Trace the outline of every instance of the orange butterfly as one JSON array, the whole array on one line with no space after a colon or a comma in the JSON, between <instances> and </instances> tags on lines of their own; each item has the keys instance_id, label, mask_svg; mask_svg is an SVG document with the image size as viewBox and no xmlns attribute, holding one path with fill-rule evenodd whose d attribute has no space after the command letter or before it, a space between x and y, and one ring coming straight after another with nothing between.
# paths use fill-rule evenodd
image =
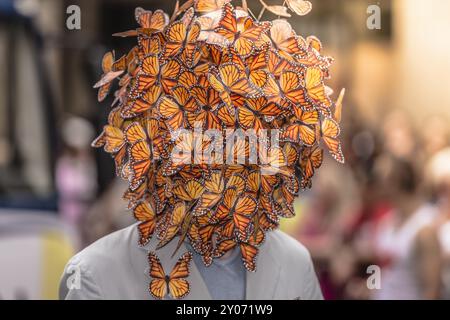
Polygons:
<instances>
[{"instance_id":1,"label":"orange butterfly","mask_svg":"<svg viewBox=\"0 0 450 320\"><path fill-rule=\"evenodd\" d=\"M239 124L245 129L253 129L257 132L264 127L262 121L263 120L270 122L273 118L277 116L281 113L281 109L278 105L273 102L268 102L265 97L259 97L261 98L248 99L246 103L246 107L242 107L237 110Z\"/></svg>"},{"instance_id":2,"label":"orange butterfly","mask_svg":"<svg viewBox=\"0 0 450 320\"><path fill-rule=\"evenodd\" d=\"M166 224L166 228L161 236L161 240L158 244L156 248L159 249L163 247L173 239L177 234L187 213L186 204L182 201L176 203L173 208L172 212L170 214L170 219Z\"/></svg>"},{"instance_id":3,"label":"orange butterfly","mask_svg":"<svg viewBox=\"0 0 450 320\"><path fill-rule=\"evenodd\" d=\"M263 91L268 100L276 103L279 105L299 104L302 102L301 97L303 91L300 80L299 76L296 72L287 70L281 73L280 78L278 83L273 76L270 76L265 87L264 86Z\"/></svg>"},{"instance_id":4,"label":"orange butterfly","mask_svg":"<svg viewBox=\"0 0 450 320\"><path fill-rule=\"evenodd\" d=\"M221 102L220 96L217 91L210 87L206 88L196 85L190 88L191 93L196 99L198 103L201 107L201 111L198 113L188 113L188 120L191 127L195 127L199 123L205 131L211 129L222 130L222 125L220 119L215 115L213 111L218 107Z\"/></svg>"},{"instance_id":5,"label":"orange butterfly","mask_svg":"<svg viewBox=\"0 0 450 320\"><path fill-rule=\"evenodd\" d=\"M192 179L184 183L178 183L175 187L173 191L174 195L175 195L180 199L186 201L192 201L197 199L200 198L203 193L205 189L205 187L198 181L194 179Z\"/></svg>"},{"instance_id":6,"label":"orange butterfly","mask_svg":"<svg viewBox=\"0 0 450 320\"><path fill-rule=\"evenodd\" d=\"M123 109L121 114L125 118L130 118L134 117L138 114L145 112L149 110L155 105L162 93L162 87L154 85L149 88L143 95L139 96L136 100L132 101Z\"/></svg>"},{"instance_id":7,"label":"orange butterfly","mask_svg":"<svg viewBox=\"0 0 450 320\"><path fill-rule=\"evenodd\" d=\"M148 201L141 201L133 208L133 212L134 216L140 223L138 226L139 234L140 234L139 243L142 245L146 245L151 238L155 229L156 223L156 214L155 209L153 204Z\"/></svg>"},{"instance_id":8,"label":"orange butterfly","mask_svg":"<svg viewBox=\"0 0 450 320\"><path fill-rule=\"evenodd\" d=\"M317 110L308 111L304 111L299 107L294 106L296 117L296 121L292 124L283 129L281 136L281 140L288 141L295 143L302 143L307 145L311 145L315 143L316 139L316 132L315 127L319 122L319 115Z\"/></svg>"},{"instance_id":9,"label":"orange butterfly","mask_svg":"<svg viewBox=\"0 0 450 320\"><path fill-rule=\"evenodd\" d=\"M259 88L263 88L268 80L269 75L266 70L267 66L268 54L268 47L266 43L257 53L250 55L246 60L242 59L232 48L231 51L233 52L232 56L232 61L236 63L241 69L245 71L248 78L252 84Z\"/></svg>"},{"instance_id":10,"label":"orange butterfly","mask_svg":"<svg viewBox=\"0 0 450 320\"><path fill-rule=\"evenodd\" d=\"M221 204L219 205L211 218L212 223L220 221L232 215L235 229L235 234L238 240L243 241L247 240L252 230L253 225L251 224L253 215L258 207L255 199L249 195L240 196L240 195L235 187L230 187L225 192Z\"/></svg>"},{"instance_id":11,"label":"orange butterfly","mask_svg":"<svg viewBox=\"0 0 450 320\"><path fill-rule=\"evenodd\" d=\"M306 53L306 49L302 46L302 42L300 37L296 36L290 24L286 20L278 19L272 22L270 32L270 38L277 54L288 61L294 63L295 61L295 56L304 56Z\"/></svg>"},{"instance_id":12,"label":"orange butterfly","mask_svg":"<svg viewBox=\"0 0 450 320\"><path fill-rule=\"evenodd\" d=\"M200 34L201 28L200 24L197 22L192 23L190 26L185 24L183 21L179 21L170 25L165 34L167 41L165 45L164 52L162 58L165 59L176 56L181 53L180 59L189 67L193 66L194 57L194 53L197 47L197 40Z\"/></svg>"},{"instance_id":13,"label":"orange butterfly","mask_svg":"<svg viewBox=\"0 0 450 320\"><path fill-rule=\"evenodd\" d=\"M197 12L202 13L207 13L221 9L224 5L232 1L230 0L195 0L194 3L194 7Z\"/></svg>"},{"instance_id":14,"label":"orange butterfly","mask_svg":"<svg viewBox=\"0 0 450 320\"><path fill-rule=\"evenodd\" d=\"M224 10L222 18L217 29L215 30L218 34L223 36L226 43L232 46L240 56L244 58L249 56L255 50L255 44L260 38L263 33L267 31L270 26L269 24L258 24L248 17L236 18L236 12L231 4L226 4L223 10Z\"/></svg>"},{"instance_id":15,"label":"orange butterfly","mask_svg":"<svg viewBox=\"0 0 450 320\"><path fill-rule=\"evenodd\" d=\"M137 23L141 26L136 30L131 30L123 32L113 34L113 36L122 37L138 36L140 34L145 34L149 35L153 33L162 31L169 22L169 17L161 10L157 10L153 13L152 11L148 11L138 7L135 11L135 16Z\"/></svg>"},{"instance_id":16,"label":"orange butterfly","mask_svg":"<svg viewBox=\"0 0 450 320\"><path fill-rule=\"evenodd\" d=\"M311 147L307 147L302 150L301 156L299 160L300 161L302 176L302 188L310 187L311 183L311 178L313 177L315 170L319 168L323 161L323 150L316 145Z\"/></svg>"},{"instance_id":17,"label":"orange butterfly","mask_svg":"<svg viewBox=\"0 0 450 320\"><path fill-rule=\"evenodd\" d=\"M127 142L128 140L131 145L129 151L130 165L132 173L132 178L130 182L131 187L134 191L143 181L145 177L149 170L152 163L152 154L151 149L147 141L147 136L143 128L139 124L135 123L126 129Z\"/></svg>"},{"instance_id":18,"label":"orange butterfly","mask_svg":"<svg viewBox=\"0 0 450 320\"><path fill-rule=\"evenodd\" d=\"M304 108L311 109L311 101L328 115L331 102L326 92L325 87L323 83L323 72L318 68L309 68L306 69L303 88L301 95L301 101L299 102Z\"/></svg>"},{"instance_id":19,"label":"orange butterfly","mask_svg":"<svg viewBox=\"0 0 450 320\"><path fill-rule=\"evenodd\" d=\"M168 94L171 90L177 83L177 78L181 70L181 64L176 60L170 60L162 65L160 63L157 55L148 55L142 62L141 71L138 75L136 80L136 84L134 89L139 92L143 92L149 89L156 84L161 85L164 92Z\"/></svg>"},{"instance_id":20,"label":"orange butterfly","mask_svg":"<svg viewBox=\"0 0 450 320\"><path fill-rule=\"evenodd\" d=\"M208 210L212 208L222 199L223 193L225 187L224 180L220 171L215 171L211 174L210 178L205 181L205 191L202 195L195 207L193 212L194 216L201 216L207 214Z\"/></svg>"},{"instance_id":21,"label":"orange butterfly","mask_svg":"<svg viewBox=\"0 0 450 320\"><path fill-rule=\"evenodd\" d=\"M168 293L174 298L181 299L188 295L190 288L188 281L185 279L189 277L189 268L193 253L189 252L184 253L180 258L169 275L166 275L159 259L155 252L150 252L149 255L150 271L150 275L153 279L149 285L150 292L155 299L164 299Z\"/></svg>"},{"instance_id":22,"label":"orange butterfly","mask_svg":"<svg viewBox=\"0 0 450 320\"><path fill-rule=\"evenodd\" d=\"M98 97L98 101L101 102L106 98L112 85L111 82L118 77L123 73L125 69L115 69L114 64L114 52L109 52L104 55L102 62L102 66L103 74L100 81L97 82L94 86L94 88L99 88Z\"/></svg>"},{"instance_id":23,"label":"orange butterfly","mask_svg":"<svg viewBox=\"0 0 450 320\"><path fill-rule=\"evenodd\" d=\"M158 111L162 118L166 120L165 122L170 131L174 131L186 127L185 122L185 111L192 113L196 112L198 109L198 105L195 99L189 92L186 88L181 86L176 86L172 91L172 96L163 96L159 101L157 107Z\"/></svg>"},{"instance_id":24,"label":"orange butterfly","mask_svg":"<svg viewBox=\"0 0 450 320\"><path fill-rule=\"evenodd\" d=\"M331 118L325 117L321 124L320 134L329 151L335 160L341 163L345 163L345 159L341 149L341 144L338 138L340 134L340 128L337 122Z\"/></svg>"},{"instance_id":25,"label":"orange butterfly","mask_svg":"<svg viewBox=\"0 0 450 320\"><path fill-rule=\"evenodd\" d=\"M226 63L219 66L218 73L212 73L208 74L208 79L211 85L219 94L222 100L230 110L234 110L233 106L232 93L235 93L242 96L249 98L254 98L258 96L259 92L249 81L245 76L244 78L245 73L234 63Z\"/></svg>"}]
</instances>

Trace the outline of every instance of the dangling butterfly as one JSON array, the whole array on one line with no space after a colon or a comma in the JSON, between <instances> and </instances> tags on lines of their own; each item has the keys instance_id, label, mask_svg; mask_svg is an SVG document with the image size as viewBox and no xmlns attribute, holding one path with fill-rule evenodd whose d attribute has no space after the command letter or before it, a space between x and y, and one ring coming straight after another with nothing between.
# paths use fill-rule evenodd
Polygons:
<instances>
[{"instance_id":1,"label":"dangling butterfly","mask_svg":"<svg viewBox=\"0 0 450 320\"><path fill-rule=\"evenodd\" d=\"M114 52L109 52L104 55L102 62L102 66L103 74L100 81L97 82L94 86L94 88L99 88L98 95L98 101L101 102L106 98L108 94L112 84L111 82L125 72L125 68L121 69L116 69L114 65L115 58L114 57Z\"/></svg>"},{"instance_id":2,"label":"dangling butterfly","mask_svg":"<svg viewBox=\"0 0 450 320\"><path fill-rule=\"evenodd\" d=\"M132 177L130 183L131 189L136 189L144 180L151 166L152 162L152 152L149 144L147 139L147 135L141 125L137 123L134 123L127 128L126 133L127 140L130 143L129 152L130 165L132 173Z\"/></svg>"},{"instance_id":3,"label":"dangling butterfly","mask_svg":"<svg viewBox=\"0 0 450 320\"><path fill-rule=\"evenodd\" d=\"M306 188L311 186L311 179L314 174L316 169L320 167L323 161L323 149L319 148L317 144L311 147L307 147L302 150L300 159L299 160L301 168L302 180L302 188Z\"/></svg>"},{"instance_id":4,"label":"dangling butterfly","mask_svg":"<svg viewBox=\"0 0 450 320\"><path fill-rule=\"evenodd\" d=\"M337 122L331 118L325 117L322 121L320 129L320 135L326 146L327 146L330 153L337 162L344 163L345 159L341 147L341 143L338 138L340 134L340 128Z\"/></svg>"},{"instance_id":5,"label":"dangling butterfly","mask_svg":"<svg viewBox=\"0 0 450 320\"><path fill-rule=\"evenodd\" d=\"M135 11L135 17L137 22L141 27L135 30L130 30L113 34L113 36L122 37L138 36L139 34L143 34L150 35L153 33L162 31L169 22L169 16L161 10L157 10L153 13L152 11L148 11L138 7Z\"/></svg>"},{"instance_id":6,"label":"dangling butterfly","mask_svg":"<svg viewBox=\"0 0 450 320\"><path fill-rule=\"evenodd\" d=\"M242 58L246 58L254 51L256 42L260 39L261 35L269 29L270 25L271 24L265 23L256 24L250 17L244 17L237 19L235 10L231 4L228 4L224 6L222 18L217 29L215 30L218 34L223 36L226 44L231 45Z\"/></svg>"},{"instance_id":7,"label":"dangling butterfly","mask_svg":"<svg viewBox=\"0 0 450 320\"><path fill-rule=\"evenodd\" d=\"M150 252L149 255L150 271L150 275L153 279L150 283L149 289L153 297L157 299L164 299L168 293L169 295L176 299L181 299L188 295L190 288L189 282L185 279L189 277L189 268L192 257L192 252L185 252L180 258L169 275L166 275L159 259L155 252Z\"/></svg>"}]
</instances>

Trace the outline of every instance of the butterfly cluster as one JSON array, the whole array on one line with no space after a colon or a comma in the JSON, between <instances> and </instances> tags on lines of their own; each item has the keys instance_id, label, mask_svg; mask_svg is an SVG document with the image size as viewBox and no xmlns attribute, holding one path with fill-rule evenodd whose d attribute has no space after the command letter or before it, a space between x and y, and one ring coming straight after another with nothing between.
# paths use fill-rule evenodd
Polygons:
<instances>
[{"instance_id":1,"label":"butterfly cluster","mask_svg":"<svg viewBox=\"0 0 450 320\"><path fill-rule=\"evenodd\" d=\"M266 232L277 228L280 218L294 216L293 201L301 190L311 186L311 179L322 162L324 145L338 162L344 161L339 138L340 131L338 114L340 101L333 102L330 98L332 90L325 85L332 59L321 54L322 45L315 36L304 38L296 34L287 20L258 21L244 8L236 8L227 0L193 0L178 8L171 18L161 10L147 11L140 8L136 10L137 29L120 33L115 36L132 36L137 38L137 45L126 55L116 60L113 52L107 53L102 61L104 74L98 84L100 101L105 98L114 79L120 79L108 122L100 136L92 143L96 147L103 147L115 160L118 175L129 181L129 187L124 196L139 223L140 244L144 245L154 236L159 240L157 248L161 248L178 236L179 246L186 238L207 265L237 246L241 251L244 265L250 271L255 271L258 248L264 241ZM200 161L193 163L181 161L195 149L205 150L211 147L211 141L196 141L190 133L175 134L181 129L192 130L198 126L204 131L210 130L243 129L256 131L275 129L280 131L279 144L268 143L260 154L258 163L231 164L207 161L212 157L223 158L224 154L200 153ZM234 144L232 155L249 155L250 142ZM187 152L174 153L175 145ZM162 282L154 285L162 290L166 290Z\"/></svg>"}]
</instances>

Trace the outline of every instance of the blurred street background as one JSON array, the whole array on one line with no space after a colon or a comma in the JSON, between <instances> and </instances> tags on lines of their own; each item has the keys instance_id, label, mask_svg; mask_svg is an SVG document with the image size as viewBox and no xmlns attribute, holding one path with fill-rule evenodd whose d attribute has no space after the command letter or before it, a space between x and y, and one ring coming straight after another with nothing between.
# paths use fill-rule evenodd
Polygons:
<instances>
[{"instance_id":1,"label":"blurred street background","mask_svg":"<svg viewBox=\"0 0 450 320\"><path fill-rule=\"evenodd\" d=\"M325 54L336 58L328 85L335 89L334 100L342 87L346 87L342 125L343 149L347 160L345 165L338 165L326 154L324 163L313 181L313 189L304 192L296 203L296 217L282 222L282 228L303 243L311 252L325 297L329 299L450 299L450 93L448 76L450 72L450 2L445 0L312 0L313 11L305 17L294 16L289 20L299 34L305 37L314 34L323 42ZM92 87L102 74L101 61L103 54L114 48L118 58L132 47L134 39L113 38L111 34L135 27L134 8L140 6L149 10L162 9L171 14L176 3L172 0L0 0L0 299L57 299L57 285L65 263L75 253L104 235L134 223L120 197L127 184L114 178L113 160L101 150L93 150L89 144L105 124L112 97L100 104L96 101L97 93ZM67 30L67 7L75 4L81 8L81 30ZM368 29L367 22L374 5L380 9L380 29ZM371 287L366 280L373 275L369 268L381 271L380 282ZM249 0L250 8L260 8L259 1ZM281 4L281 0L267 0L268 4Z\"/></svg>"}]
</instances>

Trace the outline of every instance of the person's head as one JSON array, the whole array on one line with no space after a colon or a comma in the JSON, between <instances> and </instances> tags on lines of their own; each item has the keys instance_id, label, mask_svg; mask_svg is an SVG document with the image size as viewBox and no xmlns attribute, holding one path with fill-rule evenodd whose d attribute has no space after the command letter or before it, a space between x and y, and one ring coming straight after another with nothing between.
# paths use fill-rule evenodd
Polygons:
<instances>
[{"instance_id":1,"label":"person's head","mask_svg":"<svg viewBox=\"0 0 450 320\"><path fill-rule=\"evenodd\" d=\"M411 161L399 158L389 154L384 154L377 159L375 165L375 176L378 192L381 197L395 206L401 206L415 198L417 198L420 191L420 177L417 169Z\"/></svg>"}]
</instances>

